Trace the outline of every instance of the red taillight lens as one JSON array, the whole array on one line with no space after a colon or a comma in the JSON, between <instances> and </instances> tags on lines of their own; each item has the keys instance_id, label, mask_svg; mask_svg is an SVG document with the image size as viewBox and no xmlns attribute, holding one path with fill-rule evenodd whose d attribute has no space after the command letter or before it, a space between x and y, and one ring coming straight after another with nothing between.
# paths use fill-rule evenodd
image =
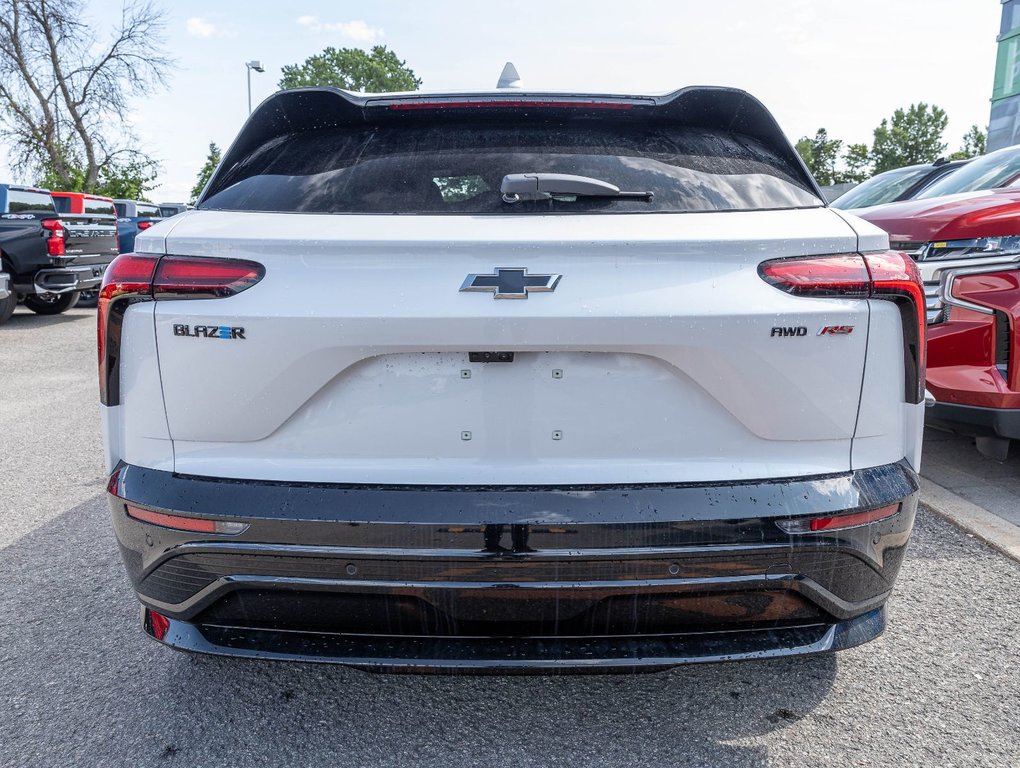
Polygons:
<instances>
[{"instance_id":1,"label":"red taillight lens","mask_svg":"<svg viewBox=\"0 0 1020 768\"><path fill-rule=\"evenodd\" d=\"M248 261L193 257L166 256L160 261L154 281L153 293L156 298L218 298L232 296L254 285L261 280L265 272L264 267L257 263Z\"/></svg>"},{"instance_id":2,"label":"red taillight lens","mask_svg":"<svg viewBox=\"0 0 1020 768\"><path fill-rule=\"evenodd\" d=\"M869 297L871 292L870 276L863 256L856 254L775 260L763 263L759 270L763 279L775 287L788 293L799 296L832 297Z\"/></svg>"},{"instance_id":3,"label":"red taillight lens","mask_svg":"<svg viewBox=\"0 0 1020 768\"><path fill-rule=\"evenodd\" d=\"M867 525L890 518L897 514L900 509L900 503L893 504L866 511L832 515L776 521L777 525L788 533L804 533L827 532L848 529Z\"/></svg>"},{"instance_id":4,"label":"red taillight lens","mask_svg":"<svg viewBox=\"0 0 1020 768\"><path fill-rule=\"evenodd\" d=\"M877 298L885 298L899 301L903 316L904 327L916 328L916 334L913 343L917 348L911 355L918 369L920 385L917 402L923 401L926 358L926 335L927 325L924 287L918 266L910 256L900 252L890 251L866 254L873 286L872 295Z\"/></svg>"},{"instance_id":5,"label":"red taillight lens","mask_svg":"<svg viewBox=\"0 0 1020 768\"><path fill-rule=\"evenodd\" d=\"M147 220L140 220L137 224L139 230L142 231L146 230L152 226L154 222Z\"/></svg>"},{"instance_id":6,"label":"red taillight lens","mask_svg":"<svg viewBox=\"0 0 1020 768\"><path fill-rule=\"evenodd\" d=\"M858 254L843 254L772 260L759 265L759 273L765 281L782 291L796 296L826 298L875 298L895 301L899 307L904 335L904 359L906 371L906 401L912 403L923 403L924 395L926 322L924 288L917 265L905 254L893 251Z\"/></svg>"},{"instance_id":7,"label":"red taillight lens","mask_svg":"<svg viewBox=\"0 0 1020 768\"><path fill-rule=\"evenodd\" d=\"M118 373L121 326L125 309L130 302L151 298L153 274L160 256L133 254L121 254L113 260L106 270L99 294L97 317L97 344L101 403L105 405L119 405L119 377Z\"/></svg>"},{"instance_id":8,"label":"red taillight lens","mask_svg":"<svg viewBox=\"0 0 1020 768\"><path fill-rule=\"evenodd\" d=\"M99 295L97 327L101 403L114 406L120 403L119 380L120 334L124 313L130 303L143 300L223 298L235 295L257 283L266 274L263 265L251 261L178 256L164 256L128 253L118 256L107 268Z\"/></svg>"},{"instance_id":9,"label":"red taillight lens","mask_svg":"<svg viewBox=\"0 0 1020 768\"><path fill-rule=\"evenodd\" d=\"M248 528L248 524L239 522L215 520L182 516L142 509L129 504L125 504L126 512L128 516L140 521L167 528L183 531L235 535L242 532Z\"/></svg>"},{"instance_id":10,"label":"red taillight lens","mask_svg":"<svg viewBox=\"0 0 1020 768\"><path fill-rule=\"evenodd\" d=\"M51 256L64 256L66 252L65 247L65 231L60 221L56 219L47 219L40 222L41 226L50 233L47 238L47 253Z\"/></svg>"},{"instance_id":11,"label":"red taillight lens","mask_svg":"<svg viewBox=\"0 0 1020 768\"><path fill-rule=\"evenodd\" d=\"M152 634L156 639L162 641L168 633L170 625L169 619L161 614L146 608L145 611L146 619Z\"/></svg>"}]
</instances>

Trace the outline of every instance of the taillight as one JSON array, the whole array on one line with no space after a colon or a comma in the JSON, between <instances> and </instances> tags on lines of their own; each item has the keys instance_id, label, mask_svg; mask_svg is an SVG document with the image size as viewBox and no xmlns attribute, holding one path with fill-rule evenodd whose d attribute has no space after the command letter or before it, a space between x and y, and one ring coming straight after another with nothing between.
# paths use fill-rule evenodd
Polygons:
<instances>
[{"instance_id":1,"label":"taillight","mask_svg":"<svg viewBox=\"0 0 1020 768\"><path fill-rule=\"evenodd\" d=\"M166 256L159 262L154 282L153 293L156 298L220 298L235 295L260 281L264 274L264 267L260 264L248 261L210 258Z\"/></svg>"},{"instance_id":2,"label":"taillight","mask_svg":"<svg viewBox=\"0 0 1020 768\"><path fill-rule=\"evenodd\" d=\"M120 341L124 313L130 303L152 299L152 277L160 256L128 253L117 256L106 269L98 298L97 323L97 340L101 404L116 405L120 403L119 382Z\"/></svg>"},{"instance_id":3,"label":"taillight","mask_svg":"<svg viewBox=\"0 0 1020 768\"><path fill-rule=\"evenodd\" d=\"M821 533L860 527L891 518L899 512L900 504L897 503L874 509L863 511L775 521L780 528L789 533Z\"/></svg>"},{"instance_id":4,"label":"taillight","mask_svg":"<svg viewBox=\"0 0 1020 768\"><path fill-rule=\"evenodd\" d=\"M137 222L138 230L142 231L146 230L152 226L153 226L153 222L149 220L142 220Z\"/></svg>"},{"instance_id":5,"label":"taillight","mask_svg":"<svg viewBox=\"0 0 1020 768\"><path fill-rule=\"evenodd\" d=\"M196 299L223 298L235 295L257 283L265 275L264 267L252 261L179 256L165 256L128 253L117 256L107 268L99 294L97 320L97 341L99 364L100 398L104 405L114 406L120 403L119 378L120 343L124 313L132 302L165 299Z\"/></svg>"},{"instance_id":6,"label":"taillight","mask_svg":"<svg viewBox=\"0 0 1020 768\"><path fill-rule=\"evenodd\" d=\"M857 254L842 254L772 260L762 263L758 270L764 280L778 289L796 296L823 298L872 298L894 301L899 308L904 335L904 360L906 372L905 400L912 403L923 403L924 395L926 319L924 289L916 263L906 254L894 251Z\"/></svg>"},{"instance_id":7,"label":"taillight","mask_svg":"<svg viewBox=\"0 0 1020 768\"><path fill-rule=\"evenodd\" d=\"M41 226L50 233L47 237L47 252L49 256L64 256L66 252L65 249L65 231L60 221L56 219L45 219L40 222Z\"/></svg>"}]
</instances>

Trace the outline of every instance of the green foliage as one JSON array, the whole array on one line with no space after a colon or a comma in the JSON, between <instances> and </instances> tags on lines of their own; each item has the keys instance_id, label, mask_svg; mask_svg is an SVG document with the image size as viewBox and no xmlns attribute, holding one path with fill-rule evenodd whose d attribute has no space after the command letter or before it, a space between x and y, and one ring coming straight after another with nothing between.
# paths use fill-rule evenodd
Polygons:
<instances>
[{"instance_id":1,"label":"green foliage","mask_svg":"<svg viewBox=\"0 0 1020 768\"><path fill-rule=\"evenodd\" d=\"M194 204L213 174L221 159L221 151L215 142L210 142L208 154L205 163L198 174L197 181L191 192L191 203Z\"/></svg>"},{"instance_id":2,"label":"green foliage","mask_svg":"<svg viewBox=\"0 0 1020 768\"><path fill-rule=\"evenodd\" d=\"M380 92L417 90L422 83L412 70L390 50L383 46L374 46L370 52L354 48L335 49L329 46L320 54L307 58L303 64L287 65L282 68L283 76L278 85L282 89L310 86L331 86L354 91Z\"/></svg>"},{"instance_id":3,"label":"green foliage","mask_svg":"<svg viewBox=\"0 0 1020 768\"><path fill-rule=\"evenodd\" d=\"M795 147L819 185L825 186L837 183L837 163L843 142L836 139L829 139L826 129L820 127L813 138L803 137L796 143Z\"/></svg>"},{"instance_id":4,"label":"green foliage","mask_svg":"<svg viewBox=\"0 0 1020 768\"><path fill-rule=\"evenodd\" d=\"M890 120L884 119L875 130L871 154L875 174L909 165L933 162L943 154L947 145L941 140L949 119L944 110L936 106L920 102L905 109L897 109Z\"/></svg>"},{"instance_id":5,"label":"green foliage","mask_svg":"<svg viewBox=\"0 0 1020 768\"><path fill-rule=\"evenodd\" d=\"M961 159L967 159L985 154L987 137L986 132L976 125L973 125L964 136L961 148L952 154L949 158L954 160Z\"/></svg>"},{"instance_id":6,"label":"green foliage","mask_svg":"<svg viewBox=\"0 0 1020 768\"><path fill-rule=\"evenodd\" d=\"M116 198L147 201L146 194L156 186L155 181L158 176L159 166L155 161L132 154L125 160L110 161L99 169L99 175L95 184L87 185L87 173L83 166L74 162L64 161L65 174L58 173L49 165L44 166L43 173L35 183L42 188L64 191L83 192Z\"/></svg>"},{"instance_id":7,"label":"green foliage","mask_svg":"<svg viewBox=\"0 0 1020 768\"><path fill-rule=\"evenodd\" d=\"M839 175L842 182L848 182L859 183L873 176L871 155L867 144L857 143L848 145L843 156L843 169Z\"/></svg>"}]
</instances>

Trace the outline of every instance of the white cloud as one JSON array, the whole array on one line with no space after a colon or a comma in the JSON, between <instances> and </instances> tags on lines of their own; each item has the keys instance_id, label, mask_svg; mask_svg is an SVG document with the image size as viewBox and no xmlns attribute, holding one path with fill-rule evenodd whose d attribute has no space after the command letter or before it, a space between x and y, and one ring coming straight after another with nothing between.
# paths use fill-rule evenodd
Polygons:
<instances>
[{"instance_id":1,"label":"white cloud","mask_svg":"<svg viewBox=\"0 0 1020 768\"><path fill-rule=\"evenodd\" d=\"M187 33L192 36L205 38L209 38L217 31L215 25L204 18L200 17L191 17L186 20Z\"/></svg>"},{"instance_id":2,"label":"white cloud","mask_svg":"<svg viewBox=\"0 0 1020 768\"><path fill-rule=\"evenodd\" d=\"M354 42L365 44L373 44L384 34L383 29L376 27L372 27L362 20L354 20L346 22L322 22L317 16L304 15L297 18L297 24L313 32L335 32Z\"/></svg>"}]
</instances>

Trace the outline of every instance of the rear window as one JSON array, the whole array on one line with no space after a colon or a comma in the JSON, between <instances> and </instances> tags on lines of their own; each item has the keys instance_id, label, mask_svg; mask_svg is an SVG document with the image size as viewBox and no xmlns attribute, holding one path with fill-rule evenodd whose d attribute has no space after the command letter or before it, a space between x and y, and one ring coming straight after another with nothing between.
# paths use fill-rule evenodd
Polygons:
<instances>
[{"instance_id":1,"label":"rear window","mask_svg":"<svg viewBox=\"0 0 1020 768\"><path fill-rule=\"evenodd\" d=\"M8 188L7 193L7 213L14 213L30 211L56 211L53 200L48 192L42 192L12 189Z\"/></svg>"},{"instance_id":2,"label":"rear window","mask_svg":"<svg viewBox=\"0 0 1020 768\"><path fill-rule=\"evenodd\" d=\"M99 200L84 199L84 214L97 214L116 215L114 205L110 202Z\"/></svg>"},{"instance_id":3,"label":"rear window","mask_svg":"<svg viewBox=\"0 0 1020 768\"><path fill-rule=\"evenodd\" d=\"M345 127L295 134L269 142L219 178L200 208L209 209L317 213L434 214L610 213L750 210L820 206L822 202L800 180L799 170L755 140L742 136L667 125L620 125L609 123L495 125L481 122L412 126ZM578 198L572 201L502 202L499 190L504 175L537 172L571 174L596 178L628 191L654 192L653 199Z\"/></svg>"},{"instance_id":4,"label":"rear window","mask_svg":"<svg viewBox=\"0 0 1020 768\"><path fill-rule=\"evenodd\" d=\"M138 204L136 207L136 216L140 218L161 218L162 216L160 209L154 205L150 205Z\"/></svg>"},{"instance_id":5,"label":"rear window","mask_svg":"<svg viewBox=\"0 0 1020 768\"><path fill-rule=\"evenodd\" d=\"M68 197L56 195L52 195L55 210L60 213L71 213L71 201Z\"/></svg>"},{"instance_id":6,"label":"rear window","mask_svg":"<svg viewBox=\"0 0 1020 768\"><path fill-rule=\"evenodd\" d=\"M114 203L115 207L116 213L118 217L127 218L127 213L126 204L122 203Z\"/></svg>"}]
</instances>

